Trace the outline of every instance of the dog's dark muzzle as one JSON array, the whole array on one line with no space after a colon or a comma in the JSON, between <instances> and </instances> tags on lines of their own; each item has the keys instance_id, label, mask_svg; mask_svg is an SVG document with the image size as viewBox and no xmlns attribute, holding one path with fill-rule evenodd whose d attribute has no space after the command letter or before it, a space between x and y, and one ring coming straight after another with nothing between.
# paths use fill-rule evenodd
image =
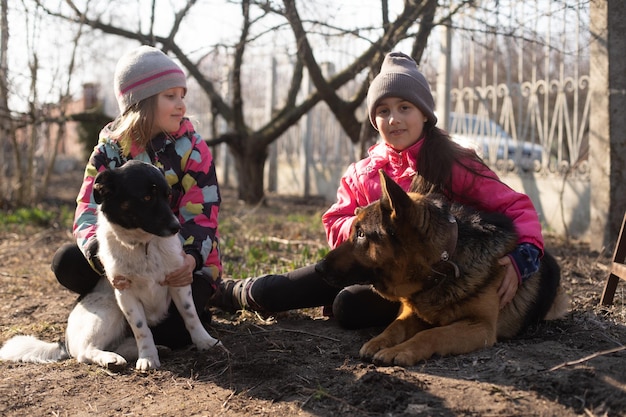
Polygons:
<instances>
[{"instance_id":1,"label":"dog's dark muzzle","mask_svg":"<svg viewBox=\"0 0 626 417\"><path fill-rule=\"evenodd\" d=\"M352 259L342 256L339 248L332 251L323 259L315 265L316 272L321 275L324 280L330 285L342 288L354 284L373 284L375 279L376 273L369 268L364 266Z\"/></svg>"},{"instance_id":2,"label":"dog's dark muzzle","mask_svg":"<svg viewBox=\"0 0 626 417\"><path fill-rule=\"evenodd\" d=\"M181 229L181 225L177 218L176 217L172 215L171 218L170 222L168 224L165 229L166 233L162 236L169 236L177 234L180 230Z\"/></svg>"},{"instance_id":3,"label":"dog's dark muzzle","mask_svg":"<svg viewBox=\"0 0 626 417\"><path fill-rule=\"evenodd\" d=\"M176 234L181 230L181 225L177 218L170 212L169 215L162 216L161 218L156 218L150 219L147 216L141 227L144 231L160 237L168 237Z\"/></svg>"},{"instance_id":4,"label":"dog's dark muzzle","mask_svg":"<svg viewBox=\"0 0 626 417\"><path fill-rule=\"evenodd\" d=\"M327 263L326 259L324 259L315 264L315 271L329 284L335 286L341 286L337 281L335 277L334 276L329 274L328 269Z\"/></svg>"}]
</instances>

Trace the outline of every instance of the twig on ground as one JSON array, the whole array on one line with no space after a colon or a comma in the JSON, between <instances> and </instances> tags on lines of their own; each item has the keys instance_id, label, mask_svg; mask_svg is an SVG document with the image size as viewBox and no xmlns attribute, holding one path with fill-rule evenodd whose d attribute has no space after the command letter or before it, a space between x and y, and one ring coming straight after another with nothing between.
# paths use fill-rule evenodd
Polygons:
<instances>
[{"instance_id":1,"label":"twig on ground","mask_svg":"<svg viewBox=\"0 0 626 417\"><path fill-rule=\"evenodd\" d=\"M252 325L255 327L264 332L282 332L280 331L296 333L312 336L319 338L330 340L336 342L340 342L340 340L338 339L327 336L322 335L298 330L282 328L272 329L265 329L259 326L255 325Z\"/></svg>"},{"instance_id":2,"label":"twig on ground","mask_svg":"<svg viewBox=\"0 0 626 417\"><path fill-rule=\"evenodd\" d=\"M598 352L576 360L564 362L549 369L549 371L554 371L563 367L568 366L579 364L600 356L606 355L618 352L624 350L626 350L626 346L622 346L614 348Z\"/></svg>"},{"instance_id":3,"label":"twig on ground","mask_svg":"<svg viewBox=\"0 0 626 417\"><path fill-rule=\"evenodd\" d=\"M303 245L317 247L326 247L326 243L318 240L310 240L286 239L270 236L263 236L261 237L249 237L248 240L256 242L263 241L267 241L276 243L284 245L292 245L296 246L299 245Z\"/></svg>"},{"instance_id":4,"label":"twig on ground","mask_svg":"<svg viewBox=\"0 0 626 417\"><path fill-rule=\"evenodd\" d=\"M236 394L236 390L233 390L231 393L221 405L222 409L226 408L227 405L231 398Z\"/></svg>"}]
</instances>

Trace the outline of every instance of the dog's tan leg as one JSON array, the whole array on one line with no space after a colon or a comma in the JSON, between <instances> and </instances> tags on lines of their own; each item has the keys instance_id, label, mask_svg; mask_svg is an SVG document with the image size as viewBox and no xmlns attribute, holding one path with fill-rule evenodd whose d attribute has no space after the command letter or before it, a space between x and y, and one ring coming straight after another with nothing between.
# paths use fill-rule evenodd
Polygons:
<instances>
[{"instance_id":1,"label":"dog's tan leg","mask_svg":"<svg viewBox=\"0 0 626 417\"><path fill-rule=\"evenodd\" d=\"M206 350L218 346L222 346L221 342L209 335L199 319L192 297L191 286L185 286L183 287L169 287L169 289L172 299L184 321L187 330L190 334L193 344L200 350Z\"/></svg>"},{"instance_id":2,"label":"dog's tan leg","mask_svg":"<svg viewBox=\"0 0 626 417\"><path fill-rule=\"evenodd\" d=\"M368 342L364 344L359 353L362 359L372 359L376 353L383 349L389 348L397 345L409 339L427 327L426 323L413 314L409 306L403 304L398 318L393 322L379 335L375 337Z\"/></svg>"},{"instance_id":3,"label":"dog's tan leg","mask_svg":"<svg viewBox=\"0 0 626 417\"><path fill-rule=\"evenodd\" d=\"M393 347L381 350L372 357L373 362L387 365L411 366L422 360L426 360L436 354L442 356L467 353L491 346L496 342L496 326L495 321L462 320L446 326L437 327L425 330L418 333L410 339Z\"/></svg>"},{"instance_id":4,"label":"dog's tan leg","mask_svg":"<svg viewBox=\"0 0 626 417\"><path fill-rule=\"evenodd\" d=\"M458 305L437 313L441 325L423 330L416 327L404 325L404 340L396 336L397 343L377 351L370 356L374 363L388 365L411 366L422 360L426 360L436 354L442 356L472 352L493 345L497 338L497 324L499 313L499 298L497 292L500 280L495 280L480 296ZM411 311L410 306L406 305L397 321L401 320L404 316L411 317Z\"/></svg>"}]
</instances>

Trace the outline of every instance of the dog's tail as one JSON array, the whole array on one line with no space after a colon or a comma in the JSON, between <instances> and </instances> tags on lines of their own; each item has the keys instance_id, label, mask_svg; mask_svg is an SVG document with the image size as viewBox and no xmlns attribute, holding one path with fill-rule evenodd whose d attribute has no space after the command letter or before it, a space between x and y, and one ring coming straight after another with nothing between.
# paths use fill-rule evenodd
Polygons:
<instances>
[{"instance_id":1,"label":"dog's tail","mask_svg":"<svg viewBox=\"0 0 626 417\"><path fill-rule=\"evenodd\" d=\"M21 336L15 336L7 341L0 350L0 360L16 362L46 363L57 362L69 358L69 354L62 343L55 343L42 341L32 336Z\"/></svg>"}]
</instances>

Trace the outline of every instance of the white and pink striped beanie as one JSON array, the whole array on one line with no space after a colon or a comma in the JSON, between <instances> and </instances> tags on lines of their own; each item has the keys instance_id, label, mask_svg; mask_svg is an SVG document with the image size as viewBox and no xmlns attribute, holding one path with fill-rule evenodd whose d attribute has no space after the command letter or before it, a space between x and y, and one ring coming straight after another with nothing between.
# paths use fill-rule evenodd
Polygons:
<instances>
[{"instance_id":1,"label":"white and pink striped beanie","mask_svg":"<svg viewBox=\"0 0 626 417\"><path fill-rule=\"evenodd\" d=\"M132 105L170 88L179 87L186 88L186 77L183 71L176 63L160 50L150 46L145 45L131 51L122 57L117 64L114 77L114 90L121 114L125 113Z\"/></svg>"}]
</instances>

